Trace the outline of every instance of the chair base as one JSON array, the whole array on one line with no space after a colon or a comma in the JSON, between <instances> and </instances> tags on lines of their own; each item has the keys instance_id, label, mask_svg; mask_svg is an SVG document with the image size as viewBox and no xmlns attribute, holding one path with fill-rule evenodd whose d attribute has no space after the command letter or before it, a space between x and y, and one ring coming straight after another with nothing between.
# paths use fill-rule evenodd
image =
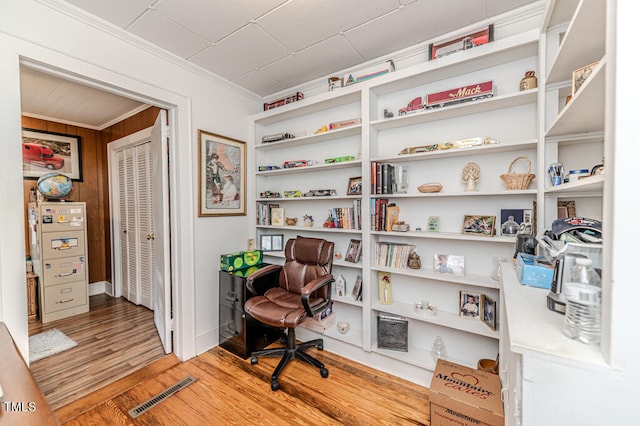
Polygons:
<instances>
[{"instance_id":1,"label":"chair base","mask_svg":"<svg viewBox=\"0 0 640 426\"><path fill-rule=\"evenodd\" d=\"M323 339L316 339L298 344L296 344L295 329L291 328L286 333L287 339L287 343L286 347L268 349L252 352L251 357L251 364L254 365L258 363L258 357L281 357L280 361L273 373L271 377L271 387L272 391L278 390L280 386L278 377L284 369L294 358L305 362L319 369L322 378L327 378L329 374L329 370L325 368L323 363L307 354L304 350L308 348L315 347L319 350L323 350Z\"/></svg>"}]
</instances>

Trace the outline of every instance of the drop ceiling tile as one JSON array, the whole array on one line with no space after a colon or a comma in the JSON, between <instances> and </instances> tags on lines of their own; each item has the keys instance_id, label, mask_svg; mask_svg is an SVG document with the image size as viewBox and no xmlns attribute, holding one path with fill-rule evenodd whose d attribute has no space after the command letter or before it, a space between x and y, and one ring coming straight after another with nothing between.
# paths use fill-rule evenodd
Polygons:
<instances>
[{"instance_id":1,"label":"drop ceiling tile","mask_svg":"<svg viewBox=\"0 0 640 426\"><path fill-rule=\"evenodd\" d=\"M363 62L346 40L341 36L337 36L330 39L267 66L263 70L286 87L290 87L314 79L329 75L339 70L356 66Z\"/></svg>"},{"instance_id":2,"label":"drop ceiling tile","mask_svg":"<svg viewBox=\"0 0 640 426\"><path fill-rule=\"evenodd\" d=\"M153 10L144 14L142 18L133 24L129 29L132 33L157 45L183 58L187 58L204 49L210 45L206 41L168 19L163 15Z\"/></svg>"},{"instance_id":3,"label":"drop ceiling tile","mask_svg":"<svg viewBox=\"0 0 640 426\"><path fill-rule=\"evenodd\" d=\"M249 24L237 32L189 59L191 61L227 79L232 79L285 57L290 53L255 24Z\"/></svg>"},{"instance_id":4,"label":"drop ceiling tile","mask_svg":"<svg viewBox=\"0 0 640 426\"><path fill-rule=\"evenodd\" d=\"M154 9L169 17L176 22L180 24L211 42L217 41L245 25L252 20L258 18L268 11L281 4L287 0L236 0L232 1L222 0L162 0Z\"/></svg>"},{"instance_id":5,"label":"drop ceiling tile","mask_svg":"<svg viewBox=\"0 0 640 426\"><path fill-rule=\"evenodd\" d=\"M431 39L445 33L481 20L485 18L485 2L479 1L470 3L464 0L417 0L391 13L345 33L345 37L351 42L356 50L367 60L375 59L381 56ZM402 27L402 31L394 30Z\"/></svg>"},{"instance_id":6,"label":"drop ceiling tile","mask_svg":"<svg viewBox=\"0 0 640 426\"><path fill-rule=\"evenodd\" d=\"M232 80L232 82L260 96L265 97L269 95L286 89L287 87L270 76L265 72L261 70L255 70L236 79Z\"/></svg>"},{"instance_id":7,"label":"drop ceiling tile","mask_svg":"<svg viewBox=\"0 0 640 426\"><path fill-rule=\"evenodd\" d=\"M152 4L158 0L112 0L108 1L100 0L66 0L67 2L104 19L116 25L121 28L125 28L141 15Z\"/></svg>"},{"instance_id":8,"label":"drop ceiling tile","mask_svg":"<svg viewBox=\"0 0 640 426\"><path fill-rule=\"evenodd\" d=\"M488 17L497 15L537 1L538 0L487 0L487 15Z\"/></svg>"},{"instance_id":9,"label":"drop ceiling tile","mask_svg":"<svg viewBox=\"0 0 640 426\"><path fill-rule=\"evenodd\" d=\"M293 0L260 18L257 23L292 51L297 51L333 36L393 10L399 6L397 0L370 0L365 3L356 1L332 0L317 1L313 0Z\"/></svg>"}]
</instances>

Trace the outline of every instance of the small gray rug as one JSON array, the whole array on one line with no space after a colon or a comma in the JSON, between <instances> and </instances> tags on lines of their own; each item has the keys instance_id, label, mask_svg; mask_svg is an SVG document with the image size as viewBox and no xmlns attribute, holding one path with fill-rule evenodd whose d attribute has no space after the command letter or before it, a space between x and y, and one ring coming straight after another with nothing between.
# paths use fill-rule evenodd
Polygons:
<instances>
[{"instance_id":1,"label":"small gray rug","mask_svg":"<svg viewBox=\"0 0 640 426\"><path fill-rule=\"evenodd\" d=\"M30 363L77 346L76 342L68 337L58 329L52 329L29 337L29 355Z\"/></svg>"}]
</instances>

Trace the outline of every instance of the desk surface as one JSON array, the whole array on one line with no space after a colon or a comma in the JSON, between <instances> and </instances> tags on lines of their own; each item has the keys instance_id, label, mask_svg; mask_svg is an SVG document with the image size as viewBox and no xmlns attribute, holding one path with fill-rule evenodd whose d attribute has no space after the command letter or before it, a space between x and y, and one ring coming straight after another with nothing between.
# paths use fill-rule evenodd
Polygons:
<instances>
[{"instance_id":1,"label":"desk surface","mask_svg":"<svg viewBox=\"0 0 640 426\"><path fill-rule=\"evenodd\" d=\"M37 385L30 371L21 356L5 324L0 321L0 383L3 393L0 405L0 425L19 425L23 426L32 425L37 426L56 425L60 424Z\"/></svg>"}]
</instances>

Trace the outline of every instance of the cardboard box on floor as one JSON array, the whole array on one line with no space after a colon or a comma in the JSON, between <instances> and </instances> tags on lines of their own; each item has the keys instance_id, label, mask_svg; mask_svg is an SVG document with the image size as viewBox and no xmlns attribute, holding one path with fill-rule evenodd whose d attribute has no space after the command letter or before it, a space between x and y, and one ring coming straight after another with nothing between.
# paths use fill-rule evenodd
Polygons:
<instances>
[{"instance_id":1,"label":"cardboard box on floor","mask_svg":"<svg viewBox=\"0 0 640 426\"><path fill-rule=\"evenodd\" d=\"M438 359L430 387L430 426L479 426L504 426L504 410L501 398L501 384L498 375L470 368L444 360Z\"/></svg>"}]
</instances>

